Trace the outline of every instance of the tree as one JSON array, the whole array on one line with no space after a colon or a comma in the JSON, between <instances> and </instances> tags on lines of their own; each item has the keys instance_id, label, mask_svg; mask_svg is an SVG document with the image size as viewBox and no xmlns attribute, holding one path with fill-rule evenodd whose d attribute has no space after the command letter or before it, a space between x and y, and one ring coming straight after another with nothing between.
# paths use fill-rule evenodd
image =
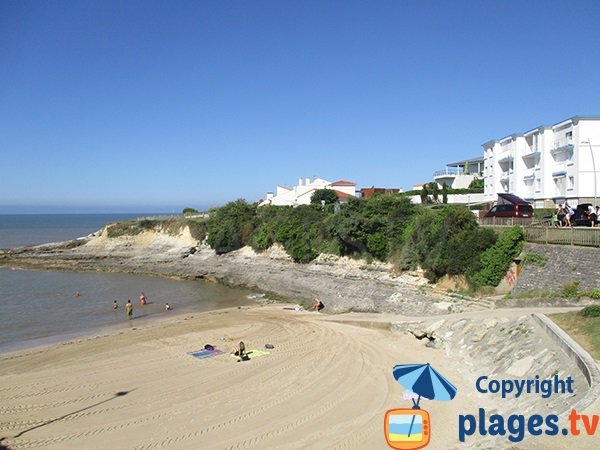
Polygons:
<instances>
[{"instance_id":1,"label":"tree","mask_svg":"<svg viewBox=\"0 0 600 450\"><path fill-rule=\"evenodd\" d=\"M184 215L197 214L199 213L199 211L193 208L187 207L185 208L184 208L182 212Z\"/></svg>"},{"instance_id":2,"label":"tree","mask_svg":"<svg viewBox=\"0 0 600 450\"><path fill-rule=\"evenodd\" d=\"M475 190L479 192L483 192L484 190L484 182L483 178L475 178L470 183L468 188L472 190Z\"/></svg>"},{"instance_id":3,"label":"tree","mask_svg":"<svg viewBox=\"0 0 600 450\"><path fill-rule=\"evenodd\" d=\"M312 194L311 199L311 204L316 205L321 205L323 200L325 205L330 205L336 203L338 199L337 195L335 190L329 189L318 189Z\"/></svg>"},{"instance_id":4,"label":"tree","mask_svg":"<svg viewBox=\"0 0 600 450\"><path fill-rule=\"evenodd\" d=\"M422 188L420 194L421 202L422 204L426 204L429 203L428 193L429 194L427 187L427 184L424 184Z\"/></svg>"},{"instance_id":5,"label":"tree","mask_svg":"<svg viewBox=\"0 0 600 450\"><path fill-rule=\"evenodd\" d=\"M442 200L443 204L447 204L448 200L448 188L445 182L444 182L442 186Z\"/></svg>"},{"instance_id":6,"label":"tree","mask_svg":"<svg viewBox=\"0 0 600 450\"><path fill-rule=\"evenodd\" d=\"M439 188L437 182L433 182L429 184L431 189L433 201L434 203L438 203L439 197Z\"/></svg>"}]
</instances>

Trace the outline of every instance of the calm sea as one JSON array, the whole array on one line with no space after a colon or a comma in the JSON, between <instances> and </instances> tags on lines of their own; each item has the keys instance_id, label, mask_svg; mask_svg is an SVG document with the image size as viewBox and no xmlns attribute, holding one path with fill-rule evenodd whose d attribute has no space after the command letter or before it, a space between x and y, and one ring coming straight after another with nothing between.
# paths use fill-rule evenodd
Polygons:
<instances>
[{"instance_id":1,"label":"calm sea","mask_svg":"<svg viewBox=\"0 0 600 450\"><path fill-rule=\"evenodd\" d=\"M2 323L0 330L0 352L14 350L52 342L58 342L107 330L124 329L175 314L206 311L226 307L246 305L250 303L251 292L241 289L234 289L199 281L180 281L147 276L107 273L73 273L30 271L5 268L0 268L0 316ZM0 215L0 248L67 240L87 235L98 230L108 223L138 217L130 214L77 215ZM124 306L129 298L134 305L134 320L130 322L126 318ZM139 295L143 291L148 298L148 305L139 305ZM173 307L173 311L163 311L166 301ZM120 306L116 311L111 308L115 299Z\"/></svg>"}]
</instances>

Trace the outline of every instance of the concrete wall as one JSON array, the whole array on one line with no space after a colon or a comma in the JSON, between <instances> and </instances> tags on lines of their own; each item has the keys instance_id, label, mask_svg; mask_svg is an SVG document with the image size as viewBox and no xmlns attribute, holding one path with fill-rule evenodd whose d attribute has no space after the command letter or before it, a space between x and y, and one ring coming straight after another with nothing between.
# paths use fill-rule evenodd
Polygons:
<instances>
[{"instance_id":1,"label":"concrete wall","mask_svg":"<svg viewBox=\"0 0 600 450\"><path fill-rule=\"evenodd\" d=\"M600 289L600 248L560 245L550 245L526 243L523 254L532 252L544 255L549 259L543 267L527 264L521 266L521 270L515 286L513 292L518 293L535 291L552 292L561 292L564 285L575 281L580 281L580 291Z\"/></svg>"}]
</instances>

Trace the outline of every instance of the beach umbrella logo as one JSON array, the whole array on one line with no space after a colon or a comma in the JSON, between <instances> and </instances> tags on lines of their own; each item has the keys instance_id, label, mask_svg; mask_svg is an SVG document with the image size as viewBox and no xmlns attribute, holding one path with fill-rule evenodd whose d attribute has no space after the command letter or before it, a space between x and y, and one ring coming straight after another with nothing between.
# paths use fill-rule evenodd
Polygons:
<instances>
[{"instance_id":1,"label":"beach umbrella logo","mask_svg":"<svg viewBox=\"0 0 600 450\"><path fill-rule=\"evenodd\" d=\"M420 407L421 398L432 400L446 401L452 400L455 396L458 389L428 363L426 364L412 364L396 365L393 369L393 375L397 382L409 391L405 396L412 400L412 407L392 409L386 412L384 422L384 430L386 441L391 448L405 450L413 450L423 448L429 444L431 435L431 425L429 413Z\"/></svg>"}]
</instances>

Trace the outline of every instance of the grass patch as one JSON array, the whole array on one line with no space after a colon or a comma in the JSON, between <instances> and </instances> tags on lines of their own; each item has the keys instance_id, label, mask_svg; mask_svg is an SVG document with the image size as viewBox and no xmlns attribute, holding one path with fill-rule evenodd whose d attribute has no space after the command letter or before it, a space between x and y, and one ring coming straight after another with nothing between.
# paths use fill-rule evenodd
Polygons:
<instances>
[{"instance_id":1,"label":"grass patch","mask_svg":"<svg viewBox=\"0 0 600 450\"><path fill-rule=\"evenodd\" d=\"M570 312L550 315L548 316L566 332L585 349L591 354L594 359L600 360L600 317L585 317L579 312Z\"/></svg>"},{"instance_id":2,"label":"grass patch","mask_svg":"<svg viewBox=\"0 0 600 450\"><path fill-rule=\"evenodd\" d=\"M158 231L175 236L179 234L185 226L189 227L190 233L194 239L201 241L205 238L208 226L206 218L184 218L146 219L134 220L119 222L109 225L107 229L107 237L114 238L124 236L134 236L139 234L144 231Z\"/></svg>"}]
</instances>

